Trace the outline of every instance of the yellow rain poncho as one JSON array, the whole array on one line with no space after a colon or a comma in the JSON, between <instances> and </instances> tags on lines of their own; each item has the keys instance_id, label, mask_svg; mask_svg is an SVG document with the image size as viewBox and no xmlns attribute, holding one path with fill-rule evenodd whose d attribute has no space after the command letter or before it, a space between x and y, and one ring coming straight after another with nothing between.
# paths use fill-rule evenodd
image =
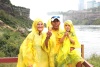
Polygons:
<instances>
[{"instance_id":1,"label":"yellow rain poncho","mask_svg":"<svg viewBox=\"0 0 100 67\"><path fill-rule=\"evenodd\" d=\"M45 44L44 42L43 49L47 52L48 56L49 67L55 67L55 62L54 58L55 56L55 52L56 42L55 35L52 33L52 35L49 40L48 43L48 47L45 46ZM51 19L49 19L47 23L47 27L48 31L49 31L53 32L52 31ZM46 38L45 37L45 39L46 39Z\"/></svg>"},{"instance_id":2,"label":"yellow rain poncho","mask_svg":"<svg viewBox=\"0 0 100 67\"><path fill-rule=\"evenodd\" d=\"M81 61L82 63L84 61L80 55L80 53L75 49L71 51L70 52L70 47L79 48L80 48L81 45L80 44L75 33L74 27L71 20L68 20L64 22L64 29L66 24L70 25L71 29L69 33L69 35L75 42L75 44L72 44L67 36L66 38L65 38L62 44L63 45L60 49L59 53L58 53L56 58L58 65L58 67L67 67L67 65L71 64L71 67L76 67L76 64ZM62 38L63 36L66 31L65 29L65 31L61 33Z\"/></svg>"},{"instance_id":3,"label":"yellow rain poncho","mask_svg":"<svg viewBox=\"0 0 100 67\"><path fill-rule=\"evenodd\" d=\"M44 51L42 47L45 39L46 35L42 33L40 35L37 29L37 23L40 22L44 22L40 19L35 19L37 20L34 20L32 27L32 32L30 33L29 34L23 42L20 47L19 53L18 56L18 60L17 67L27 67L31 65L33 66L31 67L49 67L48 64L49 64L48 61L48 56L46 52Z\"/></svg>"},{"instance_id":4,"label":"yellow rain poncho","mask_svg":"<svg viewBox=\"0 0 100 67\"><path fill-rule=\"evenodd\" d=\"M60 43L61 34L63 31L61 27L60 29L60 25L58 30L53 30L52 27L51 20L49 20L47 24L47 27L52 33L55 37L54 37L56 45L55 44L54 51L54 59L55 67L57 67L56 58L57 55L62 45ZM61 60L60 59L60 61L61 61Z\"/></svg>"},{"instance_id":5,"label":"yellow rain poncho","mask_svg":"<svg viewBox=\"0 0 100 67\"><path fill-rule=\"evenodd\" d=\"M55 42L51 43L56 45L54 46L49 46L49 48L52 48L50 54L48 55L52 55L54 57L54 61L51 63L54 63L55 67L56 67L56 59L55 58L61 46L60 44L60 40L58 39L62 38L60 36L60 32L62 32L62 29L59 28L59 30L56 30L56 31L52 29L51 19L49 19L47 23L47 26L48 30L52 32L52 40ZM49 65L52 67L54 66ZM50 56L50 58L51 58L51 57Z\"/></svg>"},{"instance_id":6,"label":"yellow rain poncho","mask_svg":"<svg viewBox=\"0 0 100 67\"><path fill-rule=\"evenodd\" d=\"M75 33L75 30L73 24L71 20L68 20L64 22L64 28L66 24L70 25L71 29L69 34L71 38L75 41L75 42L74 46L72 43L70 46L71 47L80 48L81 46L81 44L79 42Z\"/></svg>"},{"instance_id":7,"label":"yellow rain poncho","mask_svg":"<svg viewBox=\"0 0 100 67\"><path fill-rule=\"evenodd\" d=\"M49 31L50 30L52 33L54 37L52 38L56 40L55 41L56 44L54 48L54 53L57 54L61 45L60 44L60 40L59 39L61 38L60 33L61 32L63 31L60 27L58 31L57 29L56 31L52 29L51 19L49 19L47 23L47 27Z\"/></svg>"},{"instance_id":8,"label":"yellow rain poncho","mask_svg":"<svg viewBox=\"0 0 100 67\"><path fill-rule=\"evenodd\" d=\"M54 31L56 30L51 30L53 35L55 36L56 42L55 40L56 44L54 51L55 54L58 54L59 50L62 45L61 45L60 41L61 35L60 37L60 32L62 32L62 30L60 29L58 30Z\"/></svg>"},{"instance_id":9,"label":"yellow rain poncho","mask_svg":"<svg viewBox=\"0 0 100 67\"><path fill-rule=\"evenodd\" d=\"M50 31L52 27L51 23L51 19L50 18L46 24L46 28L47 27L49 31L50 28Z\"/></svg>"},{"instance_id":10,"label":"yellow rain poncho","mask_svg":"<svg viewBox=\"0 0 100 67\"><path fill-rule=\"evenodd\" d=\"M48 56L49 67L55 67L54 61L54 57L55 53L54 52L54 48L56 44L55 39L55 35L54 37L53 33L48 42L48 47L45 46L45 44L44 42L43 49L47 52Z\"/></svg>"}]
</instances>

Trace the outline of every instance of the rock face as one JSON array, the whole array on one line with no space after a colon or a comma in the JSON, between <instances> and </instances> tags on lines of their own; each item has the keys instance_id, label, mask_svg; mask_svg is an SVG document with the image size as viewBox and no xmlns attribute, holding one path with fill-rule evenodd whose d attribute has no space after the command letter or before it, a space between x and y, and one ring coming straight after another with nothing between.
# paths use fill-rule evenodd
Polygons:
<instances>
[{"instance_id":1,"label":"rock face","mask_svg":"<svg viewBox=\"0 0 100 67\"><path fill-rule=\"evenodd\" d=\"M10 14L14 16L23 16L27 18L29 18L30 10L30 9L22 7L15 6L11 4L10 0L0 0L0 10L3 10Z\"/></svg>"},{"instance_id":2,"label":"rock face","mask_svg":"<svg viewBox=\"0 0 100 67\"><path fill-rule=\"evenodd\" d=\"M4 24L4 23L1 19L0 21L0 26L3 26Z\"/></svg>"},{"instance_id":3,"label":"rock face","mask_svg":"<svg viewBox=\"0 0 100 67\"><path fill-rule=\"evenodd\" d=\"M68 12L65 14L62 15L66 18L64 19L65 21L67 17L67 19L72 19L70 20L75 19L81 20L84 19L82 20L89 18L87 19L94 20L100 18L100 12L96 12L88 11L72 11Z\"/></svg>"},{"instance_id":4,"label":"rock face","mask_svg":"<svg viewBox=\"0 0 100 67\"><path fill-rule=\"evenodd\" d=\"M59 12L61 11L57 12L48 12L48 15L62 15L63 17L63 22L70 19L71 20L73 21L73 24L78 25L100 25L100 6L98 7L97 7L89 9L82 10L80 11L70 10L66 12Z\"/></svg>"}]
</instances>

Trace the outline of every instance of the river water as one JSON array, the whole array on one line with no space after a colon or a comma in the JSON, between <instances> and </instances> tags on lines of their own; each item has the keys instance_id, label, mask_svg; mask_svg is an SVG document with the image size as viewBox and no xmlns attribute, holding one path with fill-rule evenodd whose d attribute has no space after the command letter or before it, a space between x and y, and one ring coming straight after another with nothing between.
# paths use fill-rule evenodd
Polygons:
<instances>
[{"instance_id":1,"label":"river water","mask_svg":"<svg viewBox=\"0 0 100 67\"><path fill-rule=\"evenodd\" d=\"M100 25L78 25L76 26L75 24L74 28L75 26L76 34L77 36L79 41L80 41L81 44L84 44L84 56L85 58L89 58L92 54L96 54L100 55L100 49L99 51L100 47Z\"/></svg>"},{"instance_id":2,"label":"river water","mask_svg":"<svg viewBox=\"0 0 100 67\"><path fill-rule=\"evenodd\" d=\"M100 55L100 49L99 51L100 47L100 25L74 25L74 26L76 33L77 36L80 43L83 44L84 44L84 57L87 58L91 57L92 54L95 54ZM64 27L62 26L61 26L62 28ZM45 28L45 30L46 30L46 29Z\"/></svg>"}]
</instances>

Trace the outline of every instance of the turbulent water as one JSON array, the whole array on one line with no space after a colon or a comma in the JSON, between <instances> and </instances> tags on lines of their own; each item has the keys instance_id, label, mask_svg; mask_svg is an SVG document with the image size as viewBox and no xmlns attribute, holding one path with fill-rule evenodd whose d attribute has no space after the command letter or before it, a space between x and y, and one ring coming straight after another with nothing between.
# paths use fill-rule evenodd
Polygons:
<instances>
[{"instance_id":1,"label":"turbulent water","mask_svg":"<svg viewBox=\"0 0 100 67\"><path fill-rule=\"evenodd\" d=\"M84 44L84 52L85 58L89 58L92 54L96 54L100 55L100 49L99 51L100 47L100 25L77 25L79 26L75 26L76 33L79 40L81 44Z\"/></svg>"}]
</instances>

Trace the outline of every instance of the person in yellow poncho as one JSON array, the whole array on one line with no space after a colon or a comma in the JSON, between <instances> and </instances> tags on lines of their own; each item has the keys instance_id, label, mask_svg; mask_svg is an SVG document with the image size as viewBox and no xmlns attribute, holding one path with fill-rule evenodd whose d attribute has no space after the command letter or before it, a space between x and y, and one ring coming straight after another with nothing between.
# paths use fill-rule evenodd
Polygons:
<instances>
[{"instance_id":1,"label":"person in yellow poncho","mask_svg":"<svg viewBox=\"0 0 100 67\"><path fill-rule=\"evenodd\" d=\"M47 27L50 31L52 34L53 35L54 35L55 42L53 42L57 44L53 47L50 47L54 49L52 52L54 55L53 54L54 58L54 62L53 62L55 66L56 67L57 67L56 59L56 55L57 55L61 46L60 41L60 32L62 32L62 29L60 27L60 17L58 16L53 16L52 18L51 16L51 20L50 18L47 24Z\"/></svg>"},{"instance_id":2,"label":"person in yellow poncho","mask_svg":"<svg viewBox=\"0 0 100 67\"><path fill-rule=\"evenodd\" d=\"M61 34L62 38L61 37L60 41L62 44L62 46L56 58L56 59L58 63L58 67L62 67L61 66L64 65L63 67L68 67L68 66L69 65L69 67L77 67L81 67L81 65L84 61L82 57L79 55L81 55L76 49L76 48L80 48L80 43L78 41L77 37L75 33L74 27L71 20L68 20L64 22L64 26L65 32ZM69 64L71 64L70 66Z\"/></svg>"},{"instance_id":3,"label":"person in yellow poncho","mask_svg":"<svg viewBox=\"0 0 100 67\"><path fill-rule=\"evenodd\" d=\"M47 26L47 30L48 28L47 34L46 32L47 35L45 39L45 41L43 45L43 49L47 52L48 56L49 67L55 67L54 61L54 57L55 51L54 53L54 48L56 45L56 44L55 40L56 42L54 34L52 34L51 29L52 28L51 23L50 25L51 20L49 20Z\"/></svg>"},{"instance_id":4,"label":"person in yellow poncho","mask_svg":"<svg viewBox=\"0 0 100 67\"><path fill-rule=\"evenodd\" d=\"M31 31L21 45L20 48L18 56L18 60L17 67L49 67L48 58L48 56L47 51L46 53L42 47L46 37L46 34L42 32L44 28L44 24L42 20L38 18L36 19L35 19L32 25L32 33Z\"/></svg>"}]
</instances>

